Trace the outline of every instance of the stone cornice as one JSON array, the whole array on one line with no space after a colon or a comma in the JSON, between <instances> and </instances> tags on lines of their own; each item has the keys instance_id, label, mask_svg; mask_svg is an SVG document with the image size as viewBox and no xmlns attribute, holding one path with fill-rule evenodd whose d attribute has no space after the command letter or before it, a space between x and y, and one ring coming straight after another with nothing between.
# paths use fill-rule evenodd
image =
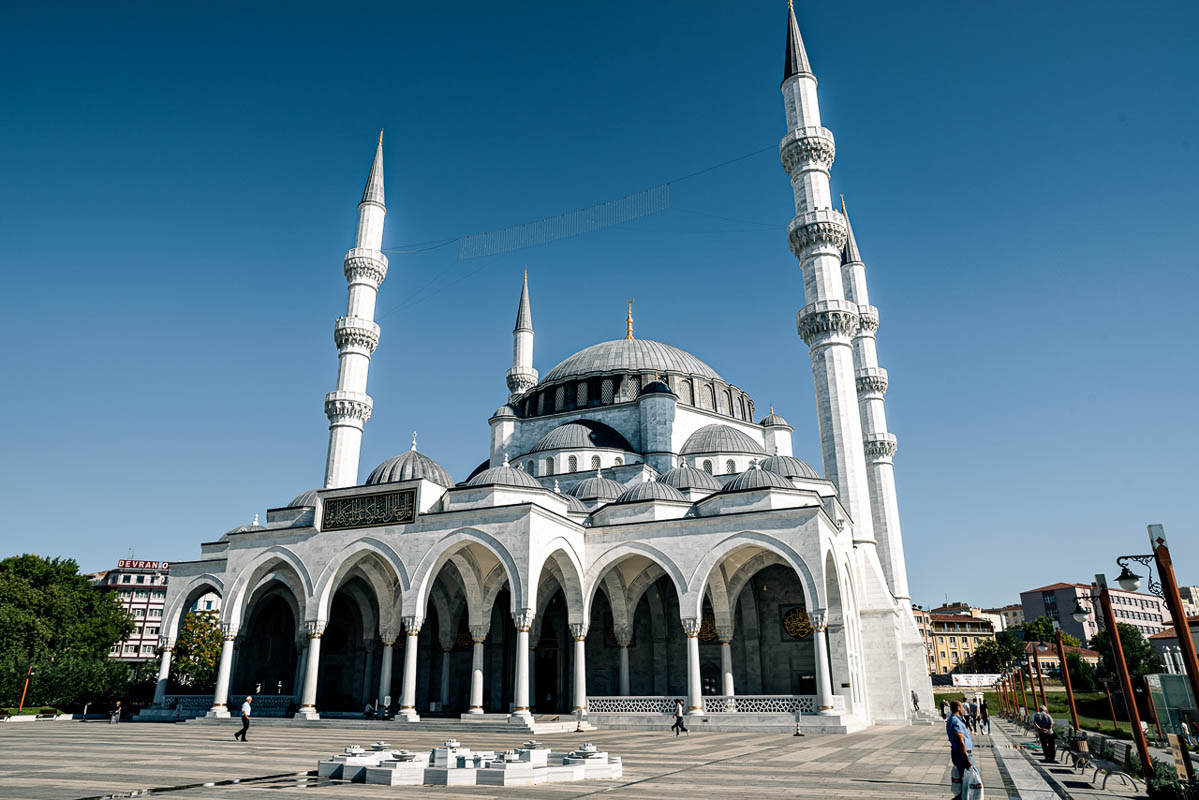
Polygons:
<instances>
[{"instance_id":1,"label":"stone cornice","mask_svg":"<svg viewBox=\"0 0 1199 800\"><path fill-rule=\"evenodd\" d=\"M793 175L798 169L811 165L817 166L826 172L830 169L835 158L835 141L831 131L823 127L810 126L788 132L782 139L779 146L780 160L788 175Z\"/></svg>"},{"instance_id":2,"label":"stone cornice","mask_svg":"<svg viewBox=\"0 0 1199 800\"><path fill-rule=\"evenodd\" d=\"M353 248L346 252L344 263L344 271L347 281L351 283L366 283L377 288L385 279L388 268L388 259L384 254L378 251L364 248Z\"/></svg>"},{"instance_id":3,"label":"stone cornice","mask_svg":"<svg viewBox=\"0 0 1199 800\"><path fill-rule=\"evenodd\" d=\"M842 336L847 340L857 329L859 322L856 304L841 300L816 301L801 309L797 315L797 328L800 336L811 347Z\"/></svg>"},{"instance_id":4,"label":"stone cornice","mask_svg":"<svg viewBox=\"0 0 1199 800\"><path fill-rule=\"evenodd\" d=\"M875 461L887 460L894 456L897 451L897 440L895 436L887 431L880 433L869 433L864 436L864 444L865 454L868 459Z\"/></svg>"},{"instance_id":5,"label":"stone cornice","mask_svg":"<svg viewBox=\"0 0 1199 800\"><path fill-rule=\"evenodd\" d=\"M369 395L359 393L343 391L335 391L327 394L325 400L325 412L331 423L353 423L357 422L359 426L370 418L373 406L373 402Z\"/></svg>"},{"instance_id":6,"label":"stone cornice","mask_svg":"<svg viewBox=\"0 0 1199 800\"><path fill-rule=\"evenodd\" d=\"M377 347L380 335L380 327L371 320L357 317L341 317L335 321L334 339L339 350L361 352L369 357Z\"/></svg>"},{"instance_id":7,"label":"stone cornice","mask_svg":"<svg viewBox=\"0 0 1199 800\"><path fill-rule=\"evenodd\" d=\"M879 318L878 309L871 305L859 305L858 310L860 321L860 325L859 334L872 334L878 329L879 323Z\"/></svg>"},{"instance_id":8,"label":"stone cornice","mask_svg":"<svg viewBox=\"0 0 1199 800\"><path fill-rule=\"evenodd\" d=\"M812 248L823 248L839 255L847 237L847 228L840 213L832 209L817 209L797 216L788 224L788 240L794 254L798 257L802 257Z\"/></svg>"},{"instance_id":9,"label":"stone cornice","mask_svg":"<svg viewBox=\"0 0 1199 800\"><path fill-rule=\"evenodd\" d=\"M874 393L880 395L885 394L888 386L888 375L885 369L876 367L859 369L855 373L855 380L857 391L859 395Z\"/></svg>"}]
</instances>

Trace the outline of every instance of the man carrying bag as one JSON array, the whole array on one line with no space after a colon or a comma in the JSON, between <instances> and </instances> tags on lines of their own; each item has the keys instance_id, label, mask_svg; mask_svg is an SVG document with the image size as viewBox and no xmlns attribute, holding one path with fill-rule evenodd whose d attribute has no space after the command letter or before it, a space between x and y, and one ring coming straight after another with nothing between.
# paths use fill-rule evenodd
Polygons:
<instances>
[{"instance_id":1,"label":"man carrying bag","mask_svg":"<svg viewBox=\"0 0 1199 800\"><path fill-rule=\"evenodd\" d=\"M963 713L962 702L954 700L950 705L950 713L946 726L946 730L951 749L951 761L953 765L951 776L951 785L954 797L963 800L983 800L983 788L980 774L972 758L972 742Z\"/></svg>"}]
</instances>

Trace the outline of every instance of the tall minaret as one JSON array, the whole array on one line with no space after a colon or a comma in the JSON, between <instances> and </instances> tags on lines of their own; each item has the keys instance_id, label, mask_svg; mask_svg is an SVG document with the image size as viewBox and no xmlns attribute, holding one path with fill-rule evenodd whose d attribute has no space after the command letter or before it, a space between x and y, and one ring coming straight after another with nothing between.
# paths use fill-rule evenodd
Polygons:
<instances>
[{"instance_id":1,"label":"tall minaret","mask_svg":"<svg viewBox=\"0 0 1199 800\"><path fill-rule=\"evenodd\" d=\"M334 336L339 352L338 389L325 395L325 412L331 422L325 482L326 489L357 485L360 448L364 424L372 412L372 399L366 392L368 372L371 357L379 341L380 328L373 320L378 288L387 275L388 261L381 248L385 213L382 136L380 131L378 144L359 208L359 217L355 247L345 254L344 269L349 291L346 315L335 322Z\"/></svg>"},{"instance_id":2,"label":"tall minaret","mask_svg":"<svg viewBox=\"0 0 1199 800\"><path fill-rule=\"evenodd\" d=\"M857 304L861 324L853 338L856 386L864 441L872 514L881 563L892 593L898 598L910 600L894 479L893 458L897 448L897 439L887 428L884 401L888 380L887 371L879 367L876 348L876 332L879 322L878 310L869 304L865 268L842 197L841 210L847 226L847 237L842 260L842 275L847 299Z\"/></svg>"},{"instance_id":3,"label":"tall minaret","mask_svg":"<svg viewBox=\"0 0 1199 800\"><path fill-rule=\"evenodd\" d=\"M510 403L537 384L538 374L533 367L534 331L532 325L527 276L527 270L525 270L515 327L513 331L514 347L512 368L508 370L506 375Z\"/></svg>"},{"instance_id":4,"label":"tall minaret","mask_svg":"<svg viewBox=\"0 0 1199 800\"><path fill-rule=\"evenodd\" d=\"M854 542L873 546L874 537L861 424L856 401L852 338L859 325L858 305L845 299L841 270L841 251L847 236L846 222L833 207L828 177L835 153L833 133L821 126L816 79L810 67L793 10L789 4L785 67L782 89L788 131L780 143L780 158L793 186L796 215L788 227L789 243L801 266L806 304L797 315L798 332L810 349L816 391L824 475L837 486L840 500L853 518Z\"/></svg>"}]
</instances>

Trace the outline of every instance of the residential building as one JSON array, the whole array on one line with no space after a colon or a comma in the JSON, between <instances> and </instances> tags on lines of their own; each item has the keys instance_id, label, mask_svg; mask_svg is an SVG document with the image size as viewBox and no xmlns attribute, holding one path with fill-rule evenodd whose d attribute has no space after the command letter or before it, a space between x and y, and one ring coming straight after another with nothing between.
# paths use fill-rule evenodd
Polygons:
<instances>
[{"instance_id":1,"label":"residential building","mask_svg":"<svg viewBox=\"0 0 1199 800\"><path fill-rule=\"evenodd\" d=\"M936 672L936 662L934 657L931 636L931 628L930 613L918 605L913 605L913 613L916 625L925 648L926 656L928 663L928 669L930 674Z\"/></svg>"},{"instance_id":2,"label":"residential building","mask_svg":"<svg viewBox=\"0 0 1199 800\"><path fill-rule=\"evenodd\" d=\"M931 609L929 613L944 614L960 614L989 619L992 623L995 633L1004 630L1006 626L1002 615L992 610L987 610L971 606L967 603L958 601Z\"/></svg>"},{"instance_id":3,"label":"residential building","mask_svg":"<svg viewBox=\"0 0 1199 800\"><path fill-rule=\"evenodd\" d=\"M964 614L941 614L929 612L930 624L930 638L933 650L933 673L946 674L957 671L968 662L975 649L981 642L994 638L995 632L991 620Z\"/></svg>"},{"instance_id":4,"label":"residential building","mask_svg":"<svg viewBox=\"0 0 1199 800\"><path fill-rule=\"evenodd\" d=\"M103 590L115 592L120 605L134 622L134 631L128 638L113 644L110 650L110 657L129 662L147 661L155 656L159 642L168 578L169 562L121 559L116 569L102 571L89 576L93 583ZM196 598L189 610L204 610L220 612L220 594L209 592Z\"/></svg>"},{"instance_id":5,"label":"residential building","mask_svg":"<svg viewBox=\"0 0 1199 800\"><path fill-rule=\"evenodd\" d=\"M1199 586L1181 586L1179 589L1184 613L1189 617L1194 616L1199 616Z\"/></svg>"},{"instance_id":6,"label":"residential building","mask_svg":"<svg viewBox=\"0 0 1199 800\"><path fill-rule=\"evenodd\" d=\"M1097 594L1097 588L1092 585L1073 583L1056 583L1026 591L1020 594L1025 619L1030 620L1043 617L1058 621L1062 631L1078 638L1085 644L1089 643L1094 635L1104 627L1096 601L1090 599L1092 593ZM1128 592L1109 586L1109 592L1116 621L1134 626L1146 637L1159 633L1171 624L1170 614L1163 600L1151 594ZM1073 615L1076 607L1088 613L1083 623L1076 622Z\"/></svg>"},{"instance_id":7,"label":"residential building","mask_svg":"<svg viewBox=\"0 0 1199 800\"><path fill-rule=\"evenodd\" d=\"M1045 676L1059 676L1061 667L1056 645L1052 643L1040 643L1028 642L1025 646L1025 652L1030 664L1035 664L1035 660L1039 660L1041 670ZM1076 653L1080 656L1081 660L1094 666L1098 666L1101 657L1097 651L1084 648L1065 645L1064 649L1067 656L1072 653Z\"/></svg>"},{"instance_id":8,"label":"residential building","mask_svg":"<svg viewBox=\"0 0 1199 800\"><path fill-rule=\"evenodd\" d=\"M1185 674L1185 668L1177 636L1176 626L1172 626L1148 638L1156 651L1162 663L1163 670L1170 674ZM1193 642L1199 641L1199 615L1188 616L1188 622Z\"/></svg>"},{"instance_id":9,"label":"residential building","mask_svg":"<svg viewBox=\"0 0 1199 800\"><path fill-rule=\"evenodd\" d=\"M1018 604L1011 604L1001 607L984 609L985 613L999 616L1002 621L1002 627L996 630L1010 630L1023 624L1024 620L1024 614L1022 605Z\"/></svg>"}]
</instances>

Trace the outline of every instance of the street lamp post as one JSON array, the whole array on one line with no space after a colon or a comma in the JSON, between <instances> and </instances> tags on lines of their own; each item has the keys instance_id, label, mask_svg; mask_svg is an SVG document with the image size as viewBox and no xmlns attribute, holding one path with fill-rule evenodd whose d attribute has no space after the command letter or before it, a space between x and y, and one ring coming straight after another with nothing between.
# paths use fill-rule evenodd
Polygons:
<instances>
[{"instance_id":1,"label":"street lamp post","mask_svg":"<svg viewBox=\"0 0 1199 800\"><path fill-rule=\"evenodd\" d=\"M1061 673L1067 696L1071 718L1073 728L1077 731L1080 728L1078 719L1072 685L1067 664L1065 651L1060 628L1056 622L1054 623L1056 644L1059 660L1061 667Z\"/></svg>"},{"instance_id":2,"label":"street lamp post","mask_svg":"<svg viewBox=\"0 0 1199 800\"><path fill-rule=\"evenodd\" d=\"M1153 764L1143 730L1140 724L1140 718L1126 661L1124 655L1106 581L1106 576L1098 573L1095 577L1099 590L1099 598L1107 626L1127 711L1132 729L1132 733L1141 759L1143 774L1149 775L1153 774Z\"/></svg>"},{"instance_id":3,"label":"street lamp post","mask_svg":"<svg viewBox=\"0 0 1199 800\"><path fill-rule=\"evenodd\" d=\"M1039 642L1032 646L1033 656L1033 663L1035 664L1039 689L1040 690L1041 704L1047 706L1047 702L1044 687L1042 668L1039 659L1038 651L1046 646L1043 643Z\"/></svg>"},{"instance_id":4,"label":"street lamp post","mask_svg":"<svg viewBox=\"0 0 1199 800\"><path fill-rule=\"evenodd\" d=\"M1165 600L1172 617L1181 654L1194 702L1199 704L1199 659L1190 629L1189 621L1184 610L1163 528L1161 524L1153 524L1148 526L1153 558L1156 563L1161 580L1159 595ZM1150 590L1154 591L1155 583L1150 575Z\"/></svg>"},{"instance_id":5,"label":"street lamp post","mask_svg":"<svg viewBox=\"0 0 1199 800\"><path fill-rule=\"evenodd\" d=\"M1023 706L1023 715L1027 717L1028 711L1027 699L1025 692L1023 678L1023 669L1017 664L1016 675L1018 680L1020 705Z\"/></svg>"}]
</instances>

